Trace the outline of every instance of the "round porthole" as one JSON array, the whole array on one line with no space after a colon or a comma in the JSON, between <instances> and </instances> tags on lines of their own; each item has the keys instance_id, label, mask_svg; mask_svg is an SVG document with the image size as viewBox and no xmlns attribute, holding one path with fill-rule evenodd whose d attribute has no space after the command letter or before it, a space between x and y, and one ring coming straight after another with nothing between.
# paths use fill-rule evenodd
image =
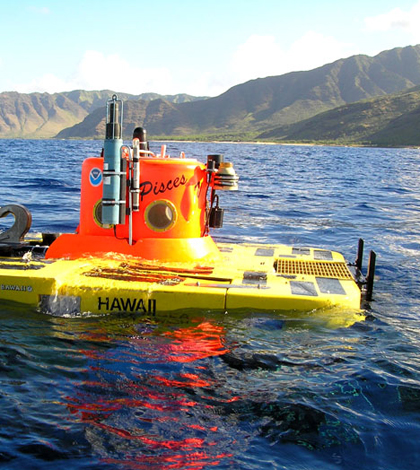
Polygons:
<instances>
[{"instance_id":1,"label":"round porthole","mask_svg":"<svg viewBox=\"0 0 420 470\"><path fill-rule=\"evenodd\" d=\"M176 222L177 218L177 212L176 208L173 203L167 200L157 200L148 205L145 211L145 221L148 227L152 230L158 232L163 232L168 230L172 228Z\"/></svg>"},{"instance_id":2,"label":"round porthole","mask_svg":"<svg viewBox=\"0 0 420 470\"><path fill-rule=\"evenodd\" d=\"M102 227L102 199L99 199L96 203L93 210L93 215L95 223L99 226Z\"/></svg>"}]
</instances>

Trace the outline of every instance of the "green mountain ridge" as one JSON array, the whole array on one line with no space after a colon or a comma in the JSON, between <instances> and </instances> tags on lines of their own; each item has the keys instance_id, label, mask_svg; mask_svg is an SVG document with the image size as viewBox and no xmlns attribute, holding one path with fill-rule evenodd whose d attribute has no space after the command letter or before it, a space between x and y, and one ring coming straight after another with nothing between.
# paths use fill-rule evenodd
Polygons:
<instances>
[{"instance_id":1,"label":"green mountain ridge","mask_svg":"<svg viewBox=\"0 0 420 470\"><path fill-rule=\"evenodd\" d=\"M134 127L141 125L147 129L149 136L159 138L190 138L206 140L247 140L298 141L378 144L378 142L403 142L389 145L405 145L401 136L410 134L408 130L402 133L402 126L408 126L415 117L416 86L420 85L420 45L384 51L373 57L358 55L336 61L309 71L288 73L283 75L256 79L234 86L219 96L210 98L197 98L186 95L161 96L155 94L131 95L117 93L124 101L124 138L130 138ZM88 92L82 90L51 95L7 93L0 94L0 137L104 138L105 102L114 93L109 91ZM395 138L388 134L399 131L401 137Z\"/></svg>"}]
</instances>

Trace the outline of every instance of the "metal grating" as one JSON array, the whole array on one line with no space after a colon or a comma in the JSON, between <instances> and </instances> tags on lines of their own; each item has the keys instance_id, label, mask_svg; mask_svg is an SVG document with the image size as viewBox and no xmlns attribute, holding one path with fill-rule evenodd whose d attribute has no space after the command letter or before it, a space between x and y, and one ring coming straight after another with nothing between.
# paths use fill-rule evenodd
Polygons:
<instances>
[{"instance_id":1,"label":"metal grating","mask_svg":"<svg viewBox=\"0 0 420 470\"><path fill-rule=\"evenodd\" d=\"M343 279L341 280L351 279L353 278L346 264L342 262L312 261L291 259L278 259L275 264L275 267L277 274L284 275L304 275L328 278Z\"/></svg>"}]
</instances>

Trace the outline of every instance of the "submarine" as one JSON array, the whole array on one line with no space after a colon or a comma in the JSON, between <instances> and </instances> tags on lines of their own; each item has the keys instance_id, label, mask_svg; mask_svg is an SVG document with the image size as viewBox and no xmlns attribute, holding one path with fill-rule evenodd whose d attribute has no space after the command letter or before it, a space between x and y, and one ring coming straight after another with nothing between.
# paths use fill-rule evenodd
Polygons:
<instances>
[{"instance_id":1,"label":"submarine","mask_svg":"<svg viewBox=\"0 0 420 470\"><path fill-rule=\"evenodd\" d=\"M220 154L207 155L205 164L182 153L177 157L168 156L164 144L157 153L152 152L144 128L135 128L131 145L125 145L122 138L123 102L114 94L107 103L104 145L100 155L88 158L82 163L79 225L73 233L30 233L32 214L23 204L11 204L0 207L0 218L12 214L14 224L0 234L0 300L21 304L52 315L69 316L88 314L101 315L128 312L154 317L190 310L229 313L239 311L295 314L299 312L313 315L330 308L339 319L341 312L353 312L360 319L363 304L372 300L376 254L371 250L366 274L362 273L364 242L360 238L355 261L349 264L339 252L311 247L268 244L216 242L210 233L223 226L224 210L220 205L219 195L225 191L238 190L239 178L233 165Z\"/></svg>"}]
</instances>

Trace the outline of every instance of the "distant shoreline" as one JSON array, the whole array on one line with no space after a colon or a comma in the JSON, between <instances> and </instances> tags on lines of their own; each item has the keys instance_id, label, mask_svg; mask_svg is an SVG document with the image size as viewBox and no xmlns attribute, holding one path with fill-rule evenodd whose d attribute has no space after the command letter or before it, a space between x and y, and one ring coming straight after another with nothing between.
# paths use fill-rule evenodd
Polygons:
<instances>
[{"instance_id":1,"label":"distant shoreline","mask_svg":"<svg viewBox=\"0 0 420 470\"><path fill-rule=\"evenodd\" d=\"M297 146L312 147L316 146L335 147L364 148L394 148L415 149L419 149L420 147L416 145L397 145L393 146L389 145L378 145L358 143L347 143L319 142L288 142L256 141L228 141L205 140L179 139L154 139L149 139L149 142L176 143L196 143L219 144L234 144L257 145L269 145L292 146ZM32 140L83 141L96 141L100 142L104 139L94 138L54 138L56 137L42 138L14 137L0 137L0 141L13 140L19 140L28 141ZM123 141L129 141L131 138L124 138Z\"/></svg>"}]
</instances>

